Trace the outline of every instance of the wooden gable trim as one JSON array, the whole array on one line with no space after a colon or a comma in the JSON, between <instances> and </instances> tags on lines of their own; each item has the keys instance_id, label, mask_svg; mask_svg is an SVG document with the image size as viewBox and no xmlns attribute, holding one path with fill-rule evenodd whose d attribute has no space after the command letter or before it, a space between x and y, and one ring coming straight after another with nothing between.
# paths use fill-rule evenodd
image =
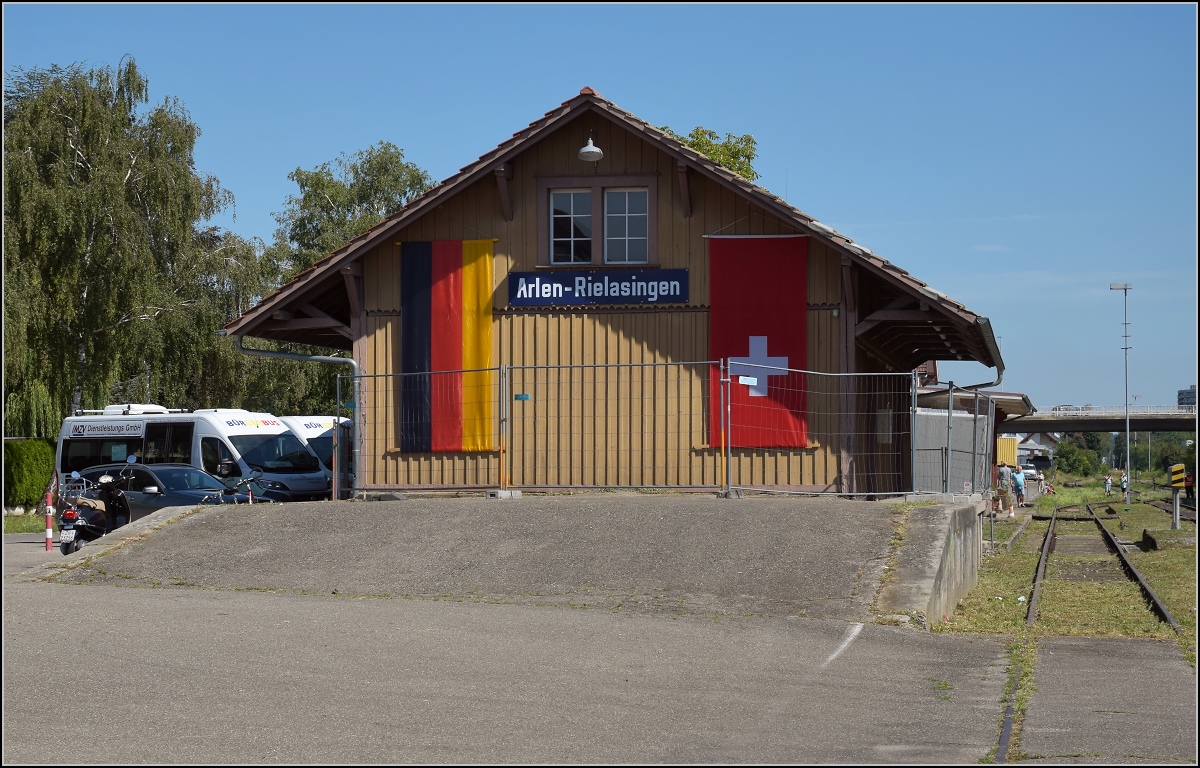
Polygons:
<instances>
[{"instance_id":1,"label":"wooden gable trim","mask_svg":"<svg viewBox=\"0 0 1200 768\"><path fill-rule=\"evenodd\" d=\"M503 220L507 222L513 221L513 207L510 188L510 183L513 177L513 167L511 162L505 162L497 167L494 172L501 204Z\"/></svg>"},{"instance_id":2,"label":"wooden gable trim","mask_svg":"<svg viewBox=\"0 0 1200 768\"><path fill-rule=\"evenodd\" d=\"M687 164L681 160L677 162L677 171L681 196L682 209L684 218L691 218L692 214L692 198L690 186L689 168Z\"/></svg>"}]
</instances>

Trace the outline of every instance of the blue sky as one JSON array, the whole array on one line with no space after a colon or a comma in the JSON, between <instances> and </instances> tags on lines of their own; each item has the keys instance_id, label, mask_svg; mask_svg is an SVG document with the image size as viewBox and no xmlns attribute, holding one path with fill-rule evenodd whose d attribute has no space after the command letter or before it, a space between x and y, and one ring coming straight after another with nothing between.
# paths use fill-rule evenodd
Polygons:
<instances>
[{"instance_id":1,"label":"blue sky","mask_svg":"<svg viewBox=\"0 0 1200 768\"><path fill-rule=\"evenodd\" d=\"M1059 404L1119 405L1125 402L1124 298L1108 284L1128 282L1129 392L1135 405L1174 405L1177 391L1197 382L1197 10L1193 4L847 5L714 4L550 5L263 4L4 4L4 72L75 63L116 66L129 54L149 80L151 103L177 97L202 131L196 154L198 170L214 175L236 196L236 212L215 222L245 236L273 240L276 213L296 190L286 176L388 140L440 182L588 85L637 117L685 133L695 126L756 137L759 184L992 321L1007 366L1000 390L1025 393L1040 410ZM941 374L961 385L991 381L995 372L975 364L943 365Z\"/></svg>"}]
</instances>

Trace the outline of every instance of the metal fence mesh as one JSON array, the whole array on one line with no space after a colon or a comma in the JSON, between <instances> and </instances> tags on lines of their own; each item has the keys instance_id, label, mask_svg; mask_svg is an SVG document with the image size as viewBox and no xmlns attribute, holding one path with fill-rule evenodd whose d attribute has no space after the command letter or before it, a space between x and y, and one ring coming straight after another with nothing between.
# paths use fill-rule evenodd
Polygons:
<instances>
[{"instance_id":1,"label":"metal fence mesh","mask_svg":"<svg viewBox=\"0 0 1200 768\"><path fill-rule=\"evenodd\" d=\"M732 487L760 490L869 495L899 493L911 490L908 451L911 441L912 376L908 374L828 374L735 362L730 368L726 383L726 423L730 447L728 484Z\"/></svg>"},{"instance_id":2,"label":"metal fence mesh","mask_svg":"<svg viewBox=\"0 0 1200 768\"><path fill-rule=\"evenodd\" d=\"M813 494L876 495L985 489L989 485L993 405L983 397L981 413L917 409L913 374L829 374L721 361L678 363L503 367L471 371L338 377L339 401L357 407L359 441L356 484L372 488L732 488Z\"/></svg>"},{"instance_id":3,"label":"metal fence mesh","mask_svg":"<svg viewBox=\"0 0 1200 768\"><path fill-rule=\"evenodd\" d=\"M562 487L678 487L719 486L719 451L708 443L707 421L712 397L709 381L710 362L683 363L585 365L581 366L523 366L506 369L511 388L510 463L512 485Z\"/></svg>"},{"instance_id":4,"label":"metal fence mesh","mask_svg":"<svg viewBox=\"0 0 1200 768\"><path fill-rule=\"evenodd\" d=\"M915 415L916 439L914 450L914 490L918 492L978 493L989 489L991 484L991 450L994 433L994 404L989 398L979 397L971 411L956 409L950 414L944 409L918 408Z\"/></svg>"}]
</instances>

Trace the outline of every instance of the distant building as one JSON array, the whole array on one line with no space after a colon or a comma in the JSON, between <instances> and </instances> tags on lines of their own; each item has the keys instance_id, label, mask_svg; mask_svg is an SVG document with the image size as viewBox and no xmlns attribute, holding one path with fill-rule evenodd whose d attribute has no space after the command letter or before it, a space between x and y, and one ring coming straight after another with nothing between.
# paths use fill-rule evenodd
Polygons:
<instances>
[{"instance_id":1,"label":"distant building","mask_svg":"<svg viewBox=\"0 0 1200 768\"><path fill-rule=\"evenodd\" d=\"M1196 386L1194 383L1189 389L1183 390L1179 390L1177 394L1177 406L1196 406Z\"/></svg>"},{"instance_id":2,"label":"distant building","mask_svg":"<svg viewBox=\"0 0 1200 768\"><path fill-rule=\"evenodd\" d=\"M1060 440L1058 433L1044 433L1026 433L1018 440L1018 460L1020 464L1032 463L1039 469L1048 469L1051 463L1051 458Z\"/></svg>"}]
</instances>

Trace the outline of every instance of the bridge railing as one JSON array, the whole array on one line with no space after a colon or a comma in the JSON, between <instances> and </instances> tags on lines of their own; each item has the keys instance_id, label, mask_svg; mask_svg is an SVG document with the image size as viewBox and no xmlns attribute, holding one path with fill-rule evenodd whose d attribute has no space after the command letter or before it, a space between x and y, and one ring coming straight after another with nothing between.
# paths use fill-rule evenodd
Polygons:
<instances>
[{"instance_id":1,"label":"bridge railing","mask_svg":"<svg viewBox=\"0 0 1200 768\"><path fill-rule=\"evenodd\" d=\"M1066 416L1095 415L1099 416L1122 415L1126 413L1126 406L1122 405L1112 406L1098 406L1086 405L1082 406L1060 405L1045 410L1035 409L1035 414L1051 416ZM1130 405L1128 409L1129 414L1148 415L1196 415L1196 406L1192 405L1178 406Z\"/></svg>"}]
</instances>

